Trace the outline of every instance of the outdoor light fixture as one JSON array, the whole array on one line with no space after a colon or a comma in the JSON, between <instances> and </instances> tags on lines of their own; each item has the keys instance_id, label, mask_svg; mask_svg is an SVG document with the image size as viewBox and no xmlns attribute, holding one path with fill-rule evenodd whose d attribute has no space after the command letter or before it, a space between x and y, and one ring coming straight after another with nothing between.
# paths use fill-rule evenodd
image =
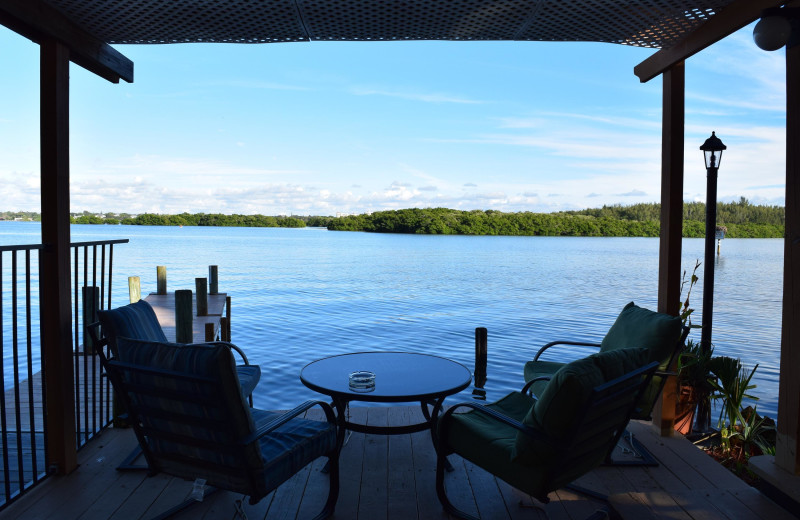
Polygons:
<instances>
[{"instance_id":1,"label":"outdoor light fixture","mask_svg":"<svg viewBox=\"0 0 800 520\"><path fill-rule=\"evenodd\" d=\"M704 153L706 169L719 168L721 162L722 152L727 148L718 137L716 137L715 132L712 131L712 135L704 143L700 148Z\"/></svg>"},{"instance_id":2,"label":"outdoor light fixture","mask_svg":"<svg viewBox=\"0 0 800 520\"><path fill-rule=\"evenodd\" d=\"M716 234L717 179L718 169L721 162L722 152L727 148L713 131L712 134L699 149L704 152L705 164L707 172L707 189L705 233L705 251L703 296L701 342L702 348L707 351L711 349L711 331L713 311L714 265L715 260L714 249L714 242Z\"/></svg>"},{"instance_id":3,"label":"outdoor light fixture","mask_svg":"<svg viewBox=\"0 0 800 520\"><path fill-rule=\"evenodd\" d=\"M779 49L790 43L796 43L791 41L793 22L797 19L800 14L800 9L796 8L772 8L764 11L760 20L754 28L753 35L754 40L757 46L763 50L770 51L774 51Z\"/></svg>"}]
</instances>

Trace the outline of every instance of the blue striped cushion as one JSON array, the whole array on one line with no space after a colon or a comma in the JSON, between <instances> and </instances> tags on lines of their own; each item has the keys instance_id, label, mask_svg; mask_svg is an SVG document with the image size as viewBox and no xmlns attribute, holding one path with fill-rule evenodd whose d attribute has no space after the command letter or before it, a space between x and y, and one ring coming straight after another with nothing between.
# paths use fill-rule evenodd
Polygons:
<instances>
[{"instance_id":1,"label":"blue striped cushion","mask_svg":"<svg viewBox=\"0 0 800 520\"><path fill-rule=\"evenodd\" d=\"M117 356L117 338L121 337L160 342L167 342L166 338L155 313L151 306L144 299L137 302L111 310L98 310L98 317L102 325L104 333L109 340L109 344L115 356Z\"/></svg>"},{"instance_id":2,"label":"blue striped cushion","mask_svg":"<svg viewBox=\"0 0 800 520\"><path fill-rule=\"evenodd\" d=\"M200 398L200 404L181 402L157 395L134 395L133 399L140 399L137 404L160 408L163 412L158 417L138 418L146 428L183 435L229 447L238 447L237 451L224 453L220 450L192 446L154 437L148 437L148 447L159 458L159 466L163 471L188 478L204 478L213 485L237 488L250 485L251 477L242 467L242 474L234 476L222 469L239 466L244 459L252 471L262 466L259 447L254 443L244 446L237 443L255 430L249 406L241 392L233 356L229 347L223 343L195 344L182 344L163 342L152 342L118 337L119 360L126 363L168 370L209 378L212 383L206 384L155 375L138 374L135 382L141 386L185 393ZM169 458L169 454L179 454L209 465L199 474L197 468ZM194 425L181 416L195 417ZM212 403L218 400L222 405L214 407ZM219 472L214 471L215 464L221 468Z\"/></svg>"},{"instance_id":3,"label":"blue striped cushion","mask_svg":"<svg viewBox=\"0 0 800 520\"><path fill-rule=\"evenodd\" d=\"M156 389L156 394L139 395L140 402L163 410L158 417L138 418L145 427L218 443L218 449L209 449L149 436L148 446L158 458L158 468L168 473L190 479L205 478L209 485L245 493L255 497L264 496L316 458L336 448L336 425L326 422L295 418L263 437L246 445L237 443L280 414L249 408L240 387L237 372L243 367L236 367L229 347L223 342L200 344L182 344L143 341L119 337L120 361L206 377L211 380L210 385L156 375L138 374L136 384ZM162 389L180 391L200 398L200 404L183 403L168 399ZM194 460L196 464L173 460L169 457L176 453ZM223 431L205 426L215 422L223 427ZM218 397L221 405L215 408L211 403ZM192 422L183 420L182 415L192 416Z\"/></svg>"},{"instance_id":4,"label":"blue striped cushion","mask_svg":"<svg viewBox=\"0 0 800 520\"><path fill-rule=\"evenodd\" d=\"M237 365L236 370L240 384L242 393L243 395L248 396L252 394L256 387L260 379L261 373L261 368L257 365Z\"/></svg>"},{"instance_id":5,"label":"blue striped cushion","mask_svg":"<svg viewBox=\"0 0 800 520\"><path fill-rule=\"evenodd\" d=\"M308 464L320 456L330 453L336 446L336 426L328 422L295 418L268 434L262 437L259 441L261 452L264 459L263 488L261 492L268 493ZM281 414L255 409L250 409L257 428L275 418Z\"/></svg>"}]
</instances>

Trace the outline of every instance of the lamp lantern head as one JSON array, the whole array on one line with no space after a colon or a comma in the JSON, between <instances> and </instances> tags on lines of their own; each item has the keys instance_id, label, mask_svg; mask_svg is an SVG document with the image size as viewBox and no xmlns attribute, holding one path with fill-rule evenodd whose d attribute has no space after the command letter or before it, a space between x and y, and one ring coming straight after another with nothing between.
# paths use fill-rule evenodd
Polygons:
<instances>
[{"instance_id":1,"label":"lamp lantern head","mask_svg":"<svg viewBox=\"0 0 800 520\"><path fill-rule=\"evenodd\" d=\"M721 162L722 152L727 148L718 137L716 137L715 132L712 131L712 135L704 143L700 148L704 153L705 159L705 165L707 169L715 168L719 168Z\"/></svg>"}]
</instances>

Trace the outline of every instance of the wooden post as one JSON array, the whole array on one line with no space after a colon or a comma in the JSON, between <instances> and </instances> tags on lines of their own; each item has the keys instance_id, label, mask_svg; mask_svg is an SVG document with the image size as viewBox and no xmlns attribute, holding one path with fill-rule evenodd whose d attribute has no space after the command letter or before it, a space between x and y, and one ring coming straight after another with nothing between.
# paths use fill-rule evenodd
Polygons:
<instances>
[{"instance_id":1,"label":"wooden post","mask_svg":"<svg viewBox=\"0 0 800 520\"><path fill-rule=\"evenodd\" d=\"M129 295L129 299L130 303L137 303L141 298L140 277L136 276L129 276L128 279Z\"/></svg>"},{"instance_id":2,"label":"wooden post","mask_svg":"<svg viewBox=\"0 0 800 520\"><path fill-rule=\"evenodd\" d=\"M218 266L214 265L209 265L209 274L208 278L209 280L209 294L215 295L218 294Z\"/></svg>"},{"instance_id":3,"label":"wooden post","mask_svg":"<svg viewBox=\"0 0 800 520\"><path fill-rule=\"evenodd\" d=\"M69 106L69 50L65 45L53 39L44 39L40 42L40 96L41 212L42 216L41 233L44 248L40 253L40 312L42 360L46 393L46 406L44 412L50 470L62 474L70 473L77 467L74 389L73 373L70 251Z\"/></svg>"},{"instance_id":4,"label":"wooden post","mask_svg":"<svg viewBox=\"0 0 800 520\"><path fill-rule=\"evenodd\" d=\"M483 388L486 382L487 378L488 348L488 332L486 328L482 327L475 328L475 355L474 386L477 388Z\"/></svg>"},{"instance_id":5,"label":"wooden post","mask_svg":"<svg viewBox=\"0 0 800 520\"><path fill-rule=\"evenodd\" d=\"M207 342L211 342L216 340L215 327L213 323L206 323L205 326L205 341Z\"/></svg>"},{"instance_id":6,"label":"wooden post","mask_svg":"<svg viewBox=\"0 0 800 520\"><path fill-rule=\"evenodd\" d=\"M658 311L677 316L680 306L681 257L684 171L685 68L682 61L663 73L662 169L661 174L661 217L658 292ZM653 424L662 435L669 436L674 432L675 412L678 390L675 376L667 378L663 391L655 405L653 413Z\"/></svg>"},{"instance_id":7,"label":"wooden post","mask_svg":"<svg viewBox=\"0 0 800 520\"><path fill-rule=\"evenodd\" d=\"M89 325L97 321L98 318L97 313L100 303L100 289L96 286L87 286L82 288L83 331L83 349L84 355L89 355L94 354L94 343L89 332Z\"/></svg>"},{"instance_id":8,"label":"wooden post","mask_svg":"<svg viewBox=\"0 0 800 520\"><path fill-rule=\"evenodd\" d=\"M204 316L208 315L208 307L207 278L196 278L196 306L197 316Z\"/></svg>"},{"instance_id":9,"label":"wooden post","mask_svg":"<svg viewBox=\"0 0 800 520\"><path fill-rule=\"evenodd\" d=\"M226 308L225 329L224 327L225 333L225 337L224 341L231 342L231 301L232 301L229 295L226 299Z\"/></svg>"},{"instance_id":10,"label":"wooden post","mask_svg":"<svg viewBox=\"0 0 800 520\"><path fill-rule=\"evenodd\" d=\"M177 343L192 343L193 339L193 295L191 290L175 290L175 335Z\"/></svg>"},{"instance_id":11,"label":"wooden post","mask_svg":"<svg viewBox=\"0 0 800 520\"><path fill-rule=\"evenodd\" d=\"M166 266L157 266L157 294L162 295L167 295L167 277Z\"/></svg>"},{"instance_id":12,"label":"wooden post","mask_svg":"<svg viewBox=\"0 0 800 520\"><path fill-rule=\"evenodd\" d=\"M786 87L787 99L786 122L786 180L783 299L780 366L775 464L791 474L800 474L800 376L800 298L800 152L797 145L800 140L800 49L800 43L790 42L786 50ZM795 35L799 29L794 29Z\"/></svg>"}]
</instances>

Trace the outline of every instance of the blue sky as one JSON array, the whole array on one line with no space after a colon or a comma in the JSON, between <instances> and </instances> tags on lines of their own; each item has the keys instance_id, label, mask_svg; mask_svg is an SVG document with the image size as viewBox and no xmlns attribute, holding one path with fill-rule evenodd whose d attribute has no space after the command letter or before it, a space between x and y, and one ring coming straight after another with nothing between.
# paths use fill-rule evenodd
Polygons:
<instances>
[{"instance_id":1,"label":"blue sky","mask_svg":"<svg viewBox=\"0 0 800 520\"><path fill-rule=\"evenodd\" d=\"M661 78L641 84L632 69L655 51L609 44L520 42L318 42L251 45L219 44L116 46L135 63L135 82L113 84L71 65L71 204L73 211L178 213L199 212L331 215L413 207L439 207L541 212L659 201L660 164ZM705 200L705 172L699 147L714 129L727 146L719 173L719 200L734 200L743 195L755 203L783 205L785 189L785 53L760 51L752 41L750 26L687 61L685 200ZM39 211L38 92L38 46L0 26L0 209Z\"/></svg>"}]
</instances>

